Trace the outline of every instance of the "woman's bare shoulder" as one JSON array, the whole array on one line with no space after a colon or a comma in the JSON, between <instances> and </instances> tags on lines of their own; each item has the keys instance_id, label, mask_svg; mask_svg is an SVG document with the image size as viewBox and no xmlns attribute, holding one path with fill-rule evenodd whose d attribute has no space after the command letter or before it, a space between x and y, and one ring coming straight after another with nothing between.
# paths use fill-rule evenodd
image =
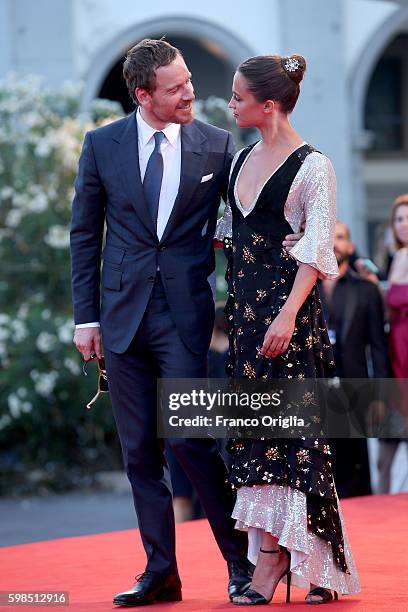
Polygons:
<instances>
[{"instance_id":1,"label":"woman's bare shoulder","mask_svg":"<svg viewBox=\"0 0 408 612\"><path fill-rule=\"evenodd\" d=\"M401 265L407 263L408 261L408 247L403 247L399 249L398 249L395 254L393 258L393 264L397 265Z\"/></svg>"},{"instance_id":2,"label":"woman's bare shoulder","mask_svg":"<svg viewBox=\"0 0 408 612\"><path fill-rule=\"evenodd\" d=\"M408 248L404 247L397 250L393 258L392 264L390 272L390 282L404 280L406 283L408 280Z\"/></svg>"}]
</instances>

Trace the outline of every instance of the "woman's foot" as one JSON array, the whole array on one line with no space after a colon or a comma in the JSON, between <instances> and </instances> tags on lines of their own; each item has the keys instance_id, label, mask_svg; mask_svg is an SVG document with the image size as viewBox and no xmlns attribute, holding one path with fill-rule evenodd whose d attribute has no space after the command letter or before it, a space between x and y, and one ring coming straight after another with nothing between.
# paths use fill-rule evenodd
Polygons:
<instances>
[{"instance_id":1,"label":"woman's foot","mask_svg":"<svg viewBox=\"0 0 408 612\"><path fill-rule=\"evenodd\" d=\"M265 551L261 548L249 591L253 591L257 594L261 595L266 601L259 601L259 603L265 603L270 601L280 580L290 569L290 554L286 549L278 548L274 550L269 550ZM233 598L233 603L239 605L248 605L257 603L252 598L244 594Z\"/></svg>"},{"instance_id":2,"label":"woman's foot","mask_svg":"<svg viewBox=\"0 0 408 612\"><path fill-rule=\"evenodd\" d=\"M333 596L330 590L322 587L318 587L317 585L311 584L309 593L306 595L305 599L306 603L311 604L322 604L327 603L333 600ZM334 592L334 599L336 600L338 599L338 595L336 591L332 591Z\"/></svg>"}]
</instances>

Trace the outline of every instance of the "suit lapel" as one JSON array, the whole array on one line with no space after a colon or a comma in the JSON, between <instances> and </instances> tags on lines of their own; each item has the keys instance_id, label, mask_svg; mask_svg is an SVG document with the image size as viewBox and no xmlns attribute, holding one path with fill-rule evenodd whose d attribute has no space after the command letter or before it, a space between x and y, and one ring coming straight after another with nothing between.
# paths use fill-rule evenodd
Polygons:
<instances>
[{"instance_id":1,"label":"suit lapel","mask_svg":"<svg viewBox=\"0 0 408 612\"><path fill-rule=\"evenodd\" d=\"M352 276L348 271L347 273L348 277L347 279L346 302L343 322L342 329L341 338L342 346L344 346L346 342L349 331L354 318L354 314L358 304L358 292L355 290L354 283Z\"/></svg>"},{"instance_id":2,"label":"suit lapel","mask_svg":"<svg viewBox=\"0 0 408 612\"><path fill-rule=\"evenodd\" d=\"M162 238L161 243L169 236L172 230L177 224L187 207L192 197L195 190L200 183L208 156L207 139L195 123L195 122L181 127L181 169L179 190L170 216Z\"/></svg>"},{"instance_id":3,"label":"suit lapel","mask_svg":"<svg viewBox=\"0 0 408 612\"><path fill-rule=\"evenodd\" d=\"M114 153L114 162L116 165L120 176L124 184L125 189L129 196L134 207L138 217L145 227L157 239L156 230L144 197L143 188L140 175L140 171L138 149L138 137L136 117L136 110L128 116L123 131L113 138L117 146L117 150Z\"/></svg>"}]
</instances>

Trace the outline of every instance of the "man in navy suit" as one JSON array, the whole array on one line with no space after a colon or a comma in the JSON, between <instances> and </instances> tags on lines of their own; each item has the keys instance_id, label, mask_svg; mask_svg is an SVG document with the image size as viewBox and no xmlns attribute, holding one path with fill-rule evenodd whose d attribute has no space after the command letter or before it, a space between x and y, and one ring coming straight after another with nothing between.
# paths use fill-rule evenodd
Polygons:
<instances>
[{"instance_id":1,"label":"man in navy suit","mask_svg":"<svg viewBox=\"0 0 408 612\"><path fill-rule=\"evenodd\" d=\"M181 599L181 586L175 555L175 531L170 480L162 442L156 435L156 378L204 378L207 374L207 355L214 321L214 305L208 277L214 269L213 238L221 195L225 193L234 146L231 133L193 119L192 110L194 92L189 71L179 51L163 40L143 40L129 51L124 64L124 78L138 109L127 117L86 134L80 159L73 204L71 239L73 300L76 328L74 342L86 360L104 354L111 398L127 473L131 484L141 537L147 556L146 569L131 589L114 597L114 604L130 606ZM230 598L244 592L250 583L252 567L246 558L247 542L245 534L235 530L231 515L233 499L225 483L227 471L213 439L173 440L174 452L197 491L220 549L228 565ZM102 241L106 226L106 241L102 254ZM103 261L102 278L100 274L101 257Z\"/></svg>"}]
</instances>

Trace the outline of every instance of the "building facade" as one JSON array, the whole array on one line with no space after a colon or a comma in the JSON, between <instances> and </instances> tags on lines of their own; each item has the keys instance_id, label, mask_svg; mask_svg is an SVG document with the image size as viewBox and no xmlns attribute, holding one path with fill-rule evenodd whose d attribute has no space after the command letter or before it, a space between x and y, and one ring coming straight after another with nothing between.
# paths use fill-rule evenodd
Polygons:
<instances>
[{"instance_id":1,"label":"building facade","mask_svg":"<svg viewBox=\"0 0 408 612\"><path fill-rule=\"evenodd\" d=\"M353 238L362 253L372 253L383 226L388 219L391 202L397 194L408 191L408 2L379 0L286 0L223 1L174 0L171 4L162 0L151 3L126 0L0 0L0 79L12 71L22 77L28 74L42 74L49 85L56 86L67 80L84 81L83 108L95 97L102 96L120 100L127 111L129 102L121 77L121 66L126 50L142 38L164 36L182 50L193 75L197 97L205 98L214 93L228 100L234 67L248 56L266 53L290 54L297 51L306 57L308 66L298 107L293 114L293 123L305 139L333 159L338 181L338 216L351 226Z\"/></svg>"}]
</instances>

